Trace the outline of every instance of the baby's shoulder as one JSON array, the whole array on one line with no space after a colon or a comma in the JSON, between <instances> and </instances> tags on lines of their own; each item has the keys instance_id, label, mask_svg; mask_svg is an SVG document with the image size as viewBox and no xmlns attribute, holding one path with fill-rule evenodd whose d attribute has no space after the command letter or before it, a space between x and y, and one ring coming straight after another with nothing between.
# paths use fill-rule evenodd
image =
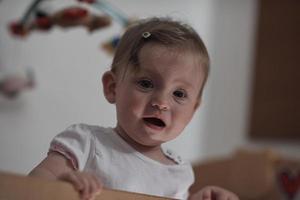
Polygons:
<instances>
[{"instance_id":1,"label":"baby's shoulder","mask_svg":"<svg viewBox=\"0 0 300 200\"><path fill-rule=\"evenodd\" d=\"M75 123L77 124L73 124L66 128L60 135L70 135L68 136L83 138L81 137L95 139L99 139L107 137L107 135L113 131L112 128L99 126L97 125L93 125L82 123Z\"/></svg>"}]
</instances>

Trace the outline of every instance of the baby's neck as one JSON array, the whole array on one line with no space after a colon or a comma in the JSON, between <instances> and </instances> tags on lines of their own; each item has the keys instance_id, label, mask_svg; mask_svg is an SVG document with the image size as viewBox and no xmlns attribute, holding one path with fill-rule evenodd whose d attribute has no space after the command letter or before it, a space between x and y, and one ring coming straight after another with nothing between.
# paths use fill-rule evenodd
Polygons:
<instances>
[{"instance_id":1,"label":"baby's neck","mask_svg":"<svg viewBox=\"0 0 300 200\"><path fill-rule=\"evenodd\" d=\"M124 134L123 130L120 130L117 126L114 130L124 141L137 151L145 156L150 158L154 160L163 164L169 165L173 165L176 164L176 163L165 155L160 145L158 146L149 146L143 145L138 143L132 139L126 134Z\"/></svg>"},{"instance_id":2,"label":"baby's neck","mask_svg":"<svg viewBox=\"0 0 300 200\"><path fill-rule=\"evenodd\" d=\"M144 152L146 153L140 152L144 155L154 160L166 165L173 165L177 163L175 162L171 159L166 156L163 152L161 148L159 153L155 152Z\"/></svg>"}]
</instances>

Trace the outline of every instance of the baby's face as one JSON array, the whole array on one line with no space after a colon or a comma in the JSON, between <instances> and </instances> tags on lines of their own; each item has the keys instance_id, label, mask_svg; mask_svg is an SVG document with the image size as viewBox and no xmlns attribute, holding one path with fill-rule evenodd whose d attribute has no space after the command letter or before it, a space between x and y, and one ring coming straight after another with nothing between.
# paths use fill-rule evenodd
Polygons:
<instances>
[{"instance_id":1,"label":"baby's face","mask_svg":"<svg viewBox=\"0 0 300 200\"><path fill-rule=\"evenodd\" d=\"M116 99L117 117L118 123L117 128L124 136L128 137L136 143L145 146L158 146L177 137L183 130L190 121L199 103L199 92L203 83L204 77L198 56L191 51L181 51L176 49L172 49L156 44L146 44L141 50L139 55L140 67L139 71L135 73L128 72L124 78L118 78L116 89Z\"/></svg>"}]
</instances>

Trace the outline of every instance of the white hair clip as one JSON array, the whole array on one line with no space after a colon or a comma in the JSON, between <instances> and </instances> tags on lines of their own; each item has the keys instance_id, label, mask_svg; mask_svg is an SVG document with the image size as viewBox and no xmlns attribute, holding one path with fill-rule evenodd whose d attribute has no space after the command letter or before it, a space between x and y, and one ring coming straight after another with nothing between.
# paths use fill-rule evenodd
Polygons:
<instances>
[{"instance_id":1,"label":"white hair clip","mask_svg":"<svg viewBox=\"0 0 300 200\"><path fill-rule=\"evenodd\" d=\"M149 32L143 32L142 35L144 39L145 37L145 39L150 37L151 35L151 33Z\"/></svg>"}]
</instances>

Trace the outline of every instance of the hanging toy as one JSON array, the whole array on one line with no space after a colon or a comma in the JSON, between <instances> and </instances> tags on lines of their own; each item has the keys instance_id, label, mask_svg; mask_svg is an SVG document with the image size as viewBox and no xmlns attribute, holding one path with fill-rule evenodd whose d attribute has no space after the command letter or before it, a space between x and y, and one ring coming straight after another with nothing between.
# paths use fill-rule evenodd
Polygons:
<instances>
[{"instance_id":1,"label":"hanging toy","mask_svg":"<svg viewBox=\"0 0 300 200\"><path fill-rule=\"evenodd\" d=\"M45 31L49 31L52 27L57 26L64 28L70 28L78 26L82 26L88 29L88 31L92 32L98 29L101 29L107 27L111 24L111 17L104 15L98 15L92 14L85 8L78 6L67 7L57 11L52 14L50 14L45 10L38 8L42 0L35 0L30 6L21 20L16 22L12 22L9 27L10 31L12 35L20 37L24 37L28 35L32 31L36 30ZM34 19L29 21L29 18L34 15Z\"/></svg>"},{"instance_id":2,"label":"hanging toy","mask_svg":"<svg viewBox=\"0 0 300 200\"><path fill-rule=\"evenodd\" d=\"M104 15L99 15L93 14L88 10L85 7L77 6L66 7L50 13L49 10L41 8L41 4L44 0L34 0L29 6L25 13L20 20L10 23L9 30L12 35L18 37L26 37L33 31L48 31L55 27L70 28L78 26L83 26L90 32L107 27L112 24L112 19L116 20L124 29L130 24L130 20L121 12L112 6L107 2L103 0L77 0L78 2L87 4L101 11ZM32 70L27 70L26 76L16 73L3 76L0 77L0 93L9 98L17 97L21 92L23 90L31 88L35 85ZM113 54L120 39L120 35L118 35L102 45L102 47L107 53Z\"/></svg>"},{"instance_id":3,"label":"hanging toy","mask_svg":"<svg viewBox=\"0 0 300 200\"><path fill-rule=\"evenodd\" d=\"M132 20L129 20L121 11L114 7L105 0L76 0L80 3L85 3L96 9L100 10L102 12L106 15L98 15L92 14L85 8L78 6L74 6L65 8L57 11L50 14L47 10L43 10L39 8L41 3L44 0L35 0L29 7L20 21L14 22L11 23L9 28L12 35L20 37L26 37L30 32L35 30L48 31L55 26L58 26L64 28L69 28L77 26L82 26L86 28L90 32L107 27L112 24L112 19L116 20L120 24L123 29L125 29L131 24ZM121 37L120 34L118 34L102 44L101 46L104 50L110 54L113 54L119 41ZM33 20L29 20L30 18L34 18Z\"/></svg>"}]
</instances>

